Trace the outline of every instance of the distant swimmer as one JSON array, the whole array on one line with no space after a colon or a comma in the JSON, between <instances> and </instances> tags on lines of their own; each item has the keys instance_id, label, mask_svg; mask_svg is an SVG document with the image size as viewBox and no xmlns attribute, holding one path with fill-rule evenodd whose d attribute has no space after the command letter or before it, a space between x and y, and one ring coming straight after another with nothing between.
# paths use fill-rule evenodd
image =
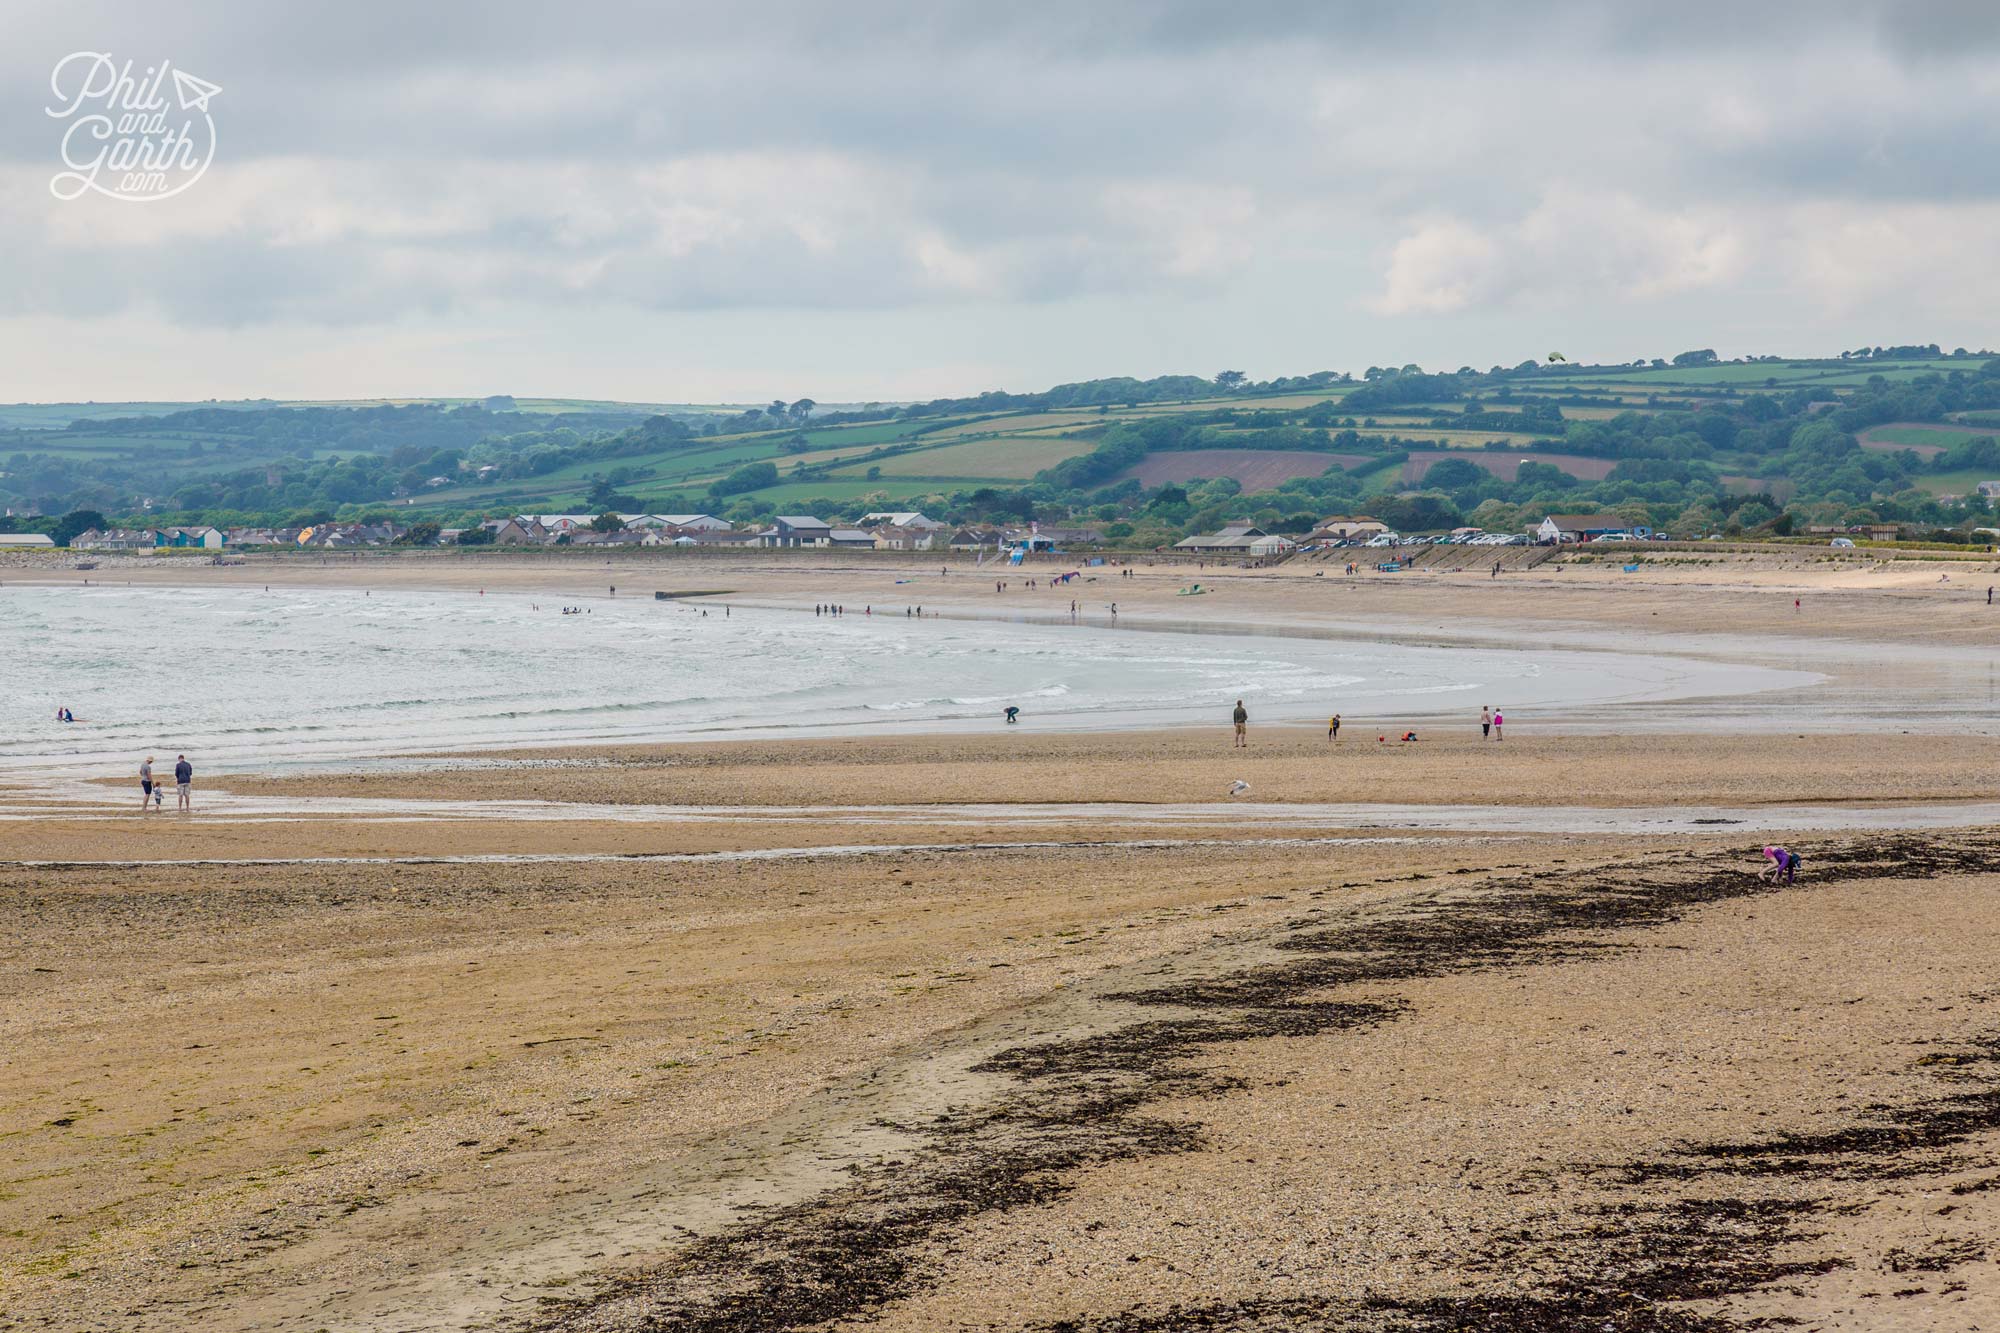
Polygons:
<instances>
[{"instance_id":1,"label":"distant swimmer","mask_svg":"<svg viewBox=\"0 0 2000 1333\"><path fill-rule=\"evenodd\" d=\"M1016 724L1018 721L1020 710L1018 706L1008 706L1004 711L1004 719L1007 724Z\"/></svg>"},{"instance_id":2,"label":"distant swimmer","mask_svg":"<svg viewBox=\"0 0 2000 1333\"><path fill-rule=\"evenodd\" d=\"M1231 784L1228 794L1233 797L1247 794L1251 791L1248 783L1239 779Z\"/></svg>"}]
</instances>

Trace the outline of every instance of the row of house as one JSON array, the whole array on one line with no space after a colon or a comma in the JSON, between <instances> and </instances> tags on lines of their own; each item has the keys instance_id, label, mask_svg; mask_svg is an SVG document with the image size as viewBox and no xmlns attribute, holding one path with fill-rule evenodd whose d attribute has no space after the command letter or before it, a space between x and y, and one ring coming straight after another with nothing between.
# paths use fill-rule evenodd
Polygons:
<instances>
[{"instance_id":1,"label":"row of house","mask_svg":"<svg viewBox=\"0 0 2000 1333\"><path fill-rule=\"evenodd\" d=\"M1284 554L1303 544L1364 541L1390 531L1385 524L1368 516L1335 516L1322 520L1303 541L1266 531L1245 520L1229 524L1214 533L1192 536L1176 543L1173 549L1185 553L1263 558ZM1653 536L1651 529L1614 514L1590 515L1550 515L1527 531L1535 540L1550 544L1591 542L1609 537L1644 540Z\"/></svg>"},{"instance_id":2,"label":"row of house","mask_svg":"<svg viewBox=\"0 0 2000 1333\"><path fill-rule=\"evenodd\" d=\"M836 526L809 515L781 515L760 526L740 528L710 514L618 514L622 527L600 532L598 514L523 514L482 523L493 544L516 546L754 546L770 548L832 548L907 551L949 550L969 552L1021 549L1049 551L1102 542L1102 532L1093 528L1031 525L1012 528L975 525L953 529L916 511L882 511L863 515L852 527ZM125 551L183 547L216 550L241 547L329 549L387 546L402 540L410 529L400 524L329 523L303 527L237 528L188 527L88 530L70 544L80 550ZM446 528L439 533L439 544L457 544L463 530Z\"/></svg>"},{"instance_id":3,"label":"row of house","mask_svg":"<svg viewBox=\"0 0 2000 1333\"><path fill-rule=\"evenodd\" d=\"M164 528L88 530L71 540L71 549L104 550L129 550L167 548L191 548L219 550L229 541L225 532L212 527L168 527Z\"/></svg>"}]
</instances>

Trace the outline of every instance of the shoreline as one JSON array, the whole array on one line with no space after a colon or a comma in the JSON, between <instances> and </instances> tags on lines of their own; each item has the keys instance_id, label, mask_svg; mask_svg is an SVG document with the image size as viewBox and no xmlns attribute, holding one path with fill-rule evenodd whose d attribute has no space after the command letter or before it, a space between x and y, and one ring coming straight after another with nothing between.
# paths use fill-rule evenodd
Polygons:
<instances>
[{"instance_id":1,"label":"shoreline","mask_svg":"<svg viewBox=\"0 0 2000 1333\"><path fill-rule=\"evenodd\" d=\"M504 1328L511 1333L631 1333L682 1322L753 1333L1067 1327L1157 1333L1373 1322L1387 1333L1588 1327L1729 1329L1772 1318L1850 1333L2000 1323L1989 1238L2000 1233L2000 1003L1990 981L2000 919L1992 622L1932 588L1826 590L1809 613L1765 585L1635 584L1582 570L1515 587L1226 576L1212 598L1181 599L1159 574L1121 581L1121 629L1191 618L1217 637L1284 629L1600 644L1606 665L1664 644L1822 672L1794 706L1752 695L1585 731L1512 708L1505 741L1483 741L1472 718L1420 724L1417 744L1377 744L1386 727L1252 724L1249 749L1232 749L1227 721L1110 731L1035 728L433 752L334 771L198 772L194 814L139 815L129 777L0 791L0 1180L0 1326L276 1333ZM877 591L838 569L726 582L777 607ZM956 586L924 604L989 619L1036 603ZM1759 880L1764 842L1804 852L1797 885Z\"/></svg>"}]
</instances>

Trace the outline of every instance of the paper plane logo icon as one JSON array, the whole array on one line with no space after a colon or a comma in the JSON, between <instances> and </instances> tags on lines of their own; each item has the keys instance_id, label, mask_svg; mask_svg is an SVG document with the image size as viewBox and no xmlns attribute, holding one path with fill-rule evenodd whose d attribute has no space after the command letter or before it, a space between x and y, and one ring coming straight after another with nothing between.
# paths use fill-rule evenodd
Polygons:
<instances>
[{"instance_id":1,"label":"paper plane logo icon","mask_svg":"<svg viewBox=\"0 0 2000 1333\"><path fill-rule=\"evenodd\" d=\"M181 109L207 112L209 100L221 91L220 86L191 75L176 67L172 72Z\"/></svg>"}]
</instances>

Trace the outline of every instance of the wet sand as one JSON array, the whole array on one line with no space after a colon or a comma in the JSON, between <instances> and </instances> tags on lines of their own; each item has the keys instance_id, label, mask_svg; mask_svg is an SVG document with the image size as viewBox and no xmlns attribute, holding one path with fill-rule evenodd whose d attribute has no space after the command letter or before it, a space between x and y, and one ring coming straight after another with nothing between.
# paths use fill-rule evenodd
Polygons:
<instances>
[{"instance_id":1,"label":"wet sand","mask_svg":"<svg viewBox=\"0 0 2000 1333\"><path fill-rule=\"evenodd\" d=\"M747 1329L1534 1330L1713 1333L1783 1318L1821 1329L1968 1329L2000 1322L1991 1238L2000 1224L2000 861L1991 829L1841 832L1842 808L1993 801L1995 738L1961 735L1578 735L1523 727L1499 743L1454 730L1406 747L1261 726L1232 754L1225 730L673 744L345 775L338 785L250 774L204 784L192 819L0 792L0 1033L0 1329ZM1293 570L1231 576L1229 616L1312 619L1311 598L1374 599L1382 621L1472 607L1455 631L1497 634L1533 614L1551 635L1650 634L1652 621L1807 637L1751 622L1782 576L1825 597L1818 633L1907 652L1984 643L1988 624L1903 571L1826 573L1803 563L1634 591L1584 567L1502 595L1471 581L1330 590ZM1828 831L1786 835L1807 861L1794 887L1759 882L1755 838L1728 826L1562 834L1542 814L1556 805L1616 813L1825 808ZM1519 811L1472 831L1343 828L1333 806ZM674 856L780 849L783 859L340 864L337 857ZM771 603L855 582L839 570L766 572ZM1158 570L1119 589L1121 614L1179 611ZM452 806L554 802L534 817L476 818Z\"/></svg>"},{"instance_id":2,"label":"wet sand","mask_svg":"<svg viewBox=\"0 0 2000 1333\"><path fill-rule=\"evenodd\" d=\"M939 613L1067 618L1073 599L1086 619L1108 623L1112 601L1125 622L1298 627L1323 622L1403 633L1420 630L1507 640L1558 633L1561 642L1618 646L1610 636L1768 635L1791 640L1838 640L1943 646L2000 644L2000 607L1986 607L1985 588L2000 585L2000 560L1918 552L1843 554L1804 547L1782 555L1684 550L1644 554L1639 572L1624 573L1624 554L1585 551L1492 579L1469 547L1462 571L1451 561L1390 575L1368 570L1349 578L1341 561L1296 559L1267 570L1169 563L1134 554L1118 567L1084 568L1076 582L1056 587L1048 580L1078 564L1049 558L1020 569L979 568L968 555L813 552L686 554L654 550L605 556L564 553L334 557L251 556L245 564L218 566L190 559L107 557L88 573L68 569L67 562L22 557L3 582L79 586L84 582L215 586L422 587L542 593L576 605L611 596L650 598L655 591L708 595L699 605L727 602L804 609L830 602L896 614L915 604ZM1177 595L1197 581L1211 590L1201 597Z\"/></svg>"}]
</instances>

